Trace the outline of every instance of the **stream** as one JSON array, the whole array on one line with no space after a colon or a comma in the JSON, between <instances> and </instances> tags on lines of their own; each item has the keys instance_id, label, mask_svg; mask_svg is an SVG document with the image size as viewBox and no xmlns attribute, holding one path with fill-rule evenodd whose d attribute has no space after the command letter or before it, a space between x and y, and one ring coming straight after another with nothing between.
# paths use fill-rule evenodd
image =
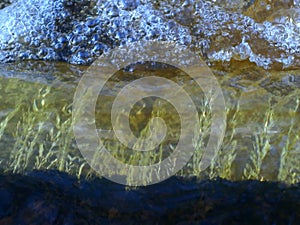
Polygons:
<instances>
[{"instance_id":1,"label":"stream","mask_svg":"<svg viewBox=\"0 0 300 225\"><path fill-rule=\"evenodd\" d=\"M300 30L300 2L296 0L276 1L256 0L212 1L149 1L145 0L135 1L120 0L98 1L33 1L18 0L11 4L7 1L3 1L0 12L0 214L0 224L204 224L261 224L296 224L299 220L300 136L300 66L299 56ZM204 171L199 167L203 151L208 142L212 121L210 99L190 76L180 69L161 63L139 62L120 69L111 76L103 90L99 92L94 114L96 129L113 130L111 110L115 99L125 86L136 80L153 76L165 78L179 85L188 93L196 107L200 123L199 130L201 134L195 146L195 152L186 165L170 178L160 183L144 187L130 187L137 174L132 174L126 178L129 186L123 186L109 181L91 167L81 153L73 131L73 99L82 78L95 63L98 57L120 47L140 41L174 42L182 49L189 49L203 60L220 86L225 101L226 127L223 140L218 151ZM166 139L152 151L137 153L120 143L116 136L102 137L101 141L113 156L124 163L142 166L160 162L173 153L180 136L181 129L180 116L173 105L161 98L151 96L136 102L130 112L129 125L138 142L133 146L145 146L143 135L148 135L151 118L161 117L167 125ZM136 52L143 52L143 46L136 46ZM147 92L147 87L142 87L140 93ZM123 171L117 176L126 176L127 172ZM195 73L201 74L202 70L198 68Z\"/></svg>"}]
</instances>

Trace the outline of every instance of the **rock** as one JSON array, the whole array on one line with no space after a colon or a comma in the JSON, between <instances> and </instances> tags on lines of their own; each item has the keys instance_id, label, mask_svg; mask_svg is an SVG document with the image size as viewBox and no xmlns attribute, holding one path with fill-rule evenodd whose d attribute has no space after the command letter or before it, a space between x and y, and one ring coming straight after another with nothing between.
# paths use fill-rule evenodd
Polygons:
<instances>
[{"instance_id":1,"label":"rock","mask_svg":"<svg viewBox=\"0 0 300 225\"><path fill-rule=\"evenodd\" d=\"M8 62L27 59L64 61L74 64L82 64L89 65L104 52L115 47L136 41L147 40L171 41L194 50L213 65L220 62L243 61L247 60L266 69L274 68L279 69L296 67L300 65L299 42L300 43L298 18L294 18L296 22L288 24L284 23L278 24L278 20L270 21L270 15L281 7L289 8L294 4L289 0L276 4L271 2L269 10L267 1L260 0L252 1L235 1L229 4L206 0L166 1L155 2L148 0L141 1L133 0L102 0L98 1L76 0L47 0L43 1L33 0L20 0L0 11L0 62ZM256 5L262 7L261 15L267 15L258 19L252 12ZM299 9L287 9L291 11L296 11ZM268 13L264 13L266 9Z\"/></svg>"},{"instance_id":2,"label":"rock","mask_svg":"<svg viewBox=\"0 0 300 225\"><path fill-rule=\"evenodd\" d=\"M300 219L299 208L300 193L299 184L290 187L275 182L241 181L235 182L218 179L198 181L193 178L184 178L173 177L156 185L130 189L103 179L95 178L89 181L79 180L66 174L55 171L37 171L26 175L0 175L0 224L107 224L230 224L234 225L249 224L287 224Z\"/></svg>"},{"instance_id":3,"label":"rock","mask_svg":"<svg viewBox=\"0 0 300 225\"><path fill-rule=\"evenodd\" d=\"M10 5L11 4L17 0L1 0L0 5L0 9L2 9Z\"/></svg>"}]
</instances>

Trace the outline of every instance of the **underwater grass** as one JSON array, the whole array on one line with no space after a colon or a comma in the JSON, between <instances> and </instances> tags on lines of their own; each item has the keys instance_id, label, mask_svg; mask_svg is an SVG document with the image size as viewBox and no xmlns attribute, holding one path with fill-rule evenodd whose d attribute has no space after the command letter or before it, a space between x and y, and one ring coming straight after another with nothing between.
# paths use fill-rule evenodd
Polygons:
<instances>
[{"instance_id":1,"label":"underwater grass","mask_svg":"<svg viewBox=\"0 0 300 225\"><path fill-rule=\"evenodd\" d=\"M15 126L13 137L14 144L12 149L7 150L7 159L0 159L0 166L5 172L24 173L37 169L56 169L80 177L87 178L97 175L89 166L83 158L77 148L72 130L72 106L68 103L53 105L52 89L47 86L37 91L35 96L29 100L19 102L14 110L10 111L0 123L0 141L6 133L10 131L9 127ZM227 109L228 119L227 123L228 127L224 141L219 152L213 159L209 168L202 172L199 167L203 151L210 133L211 117L209 101L204 99L203 104L199 106L200 136L194 138L195 153L189 162L177 175L182 176L189 176L206 177L213 179L219 177L232 180L243 179L270 180L264 168L275 142L282 142L276 179L288 183L296 183L300 181L299 129L296 125L299 112L299 99L295 100L294 108L289 109L290 123L287 131L280 140L273 141L275 135L269 132L279 119L273 106L269 103L269 108L266 112L258 131L251 134L252 145L247 153L249 157L247 163L243 164L238 160L240 154L239 143L241 139L239 134L241 108L238 101L234 108ZM114 157L123 162L134 165L148 165L160 162L173 152L176 143L167 141L159 145L154 151L140 152L134 152L127 149L120 143L107 138L104 143ZM140 136L136 145L143 146L147 145L143 137L148 136L150 131L148 125L140 132ZM151 114L152 117L170 117L168 110L157 107ZM175 141L178 136L178 130L171 130L168 137ZM150 178L143 174L133 174L127 178L130 184L135 176L144 176L145 181ZM243 172L241 176L236 175L236 167L243 167ZM95 163L99 156L95 155Z\"/></svg>"},{"instance_id":2,"label":"underwater grass","mask_svg":"<svg viewBox=\"0 0 300 225\"><path fill-rule=\"evenodd\" d=\"M244 177L247 179L254 179L263 181L265 179L261 173L262 169L263 163L270 151L271 146L270 143L270 139L268 135L268 133L271 129L274 121L273 118L273 110L270 106L270 109L266 112L263 127L258 129L260 130L256 133L254 133L253 144L253 149L250 153L250 157L251 163L246 164L246 166L244 170Z\"/></svg>"},{"instance_id":3,"label":"underwater grass","mask_svg":"<svg viewBox=\"0 0 300 225\"><path fill-rule=\"evenodd\" d=\"M54 103L49 101L52 89L49 87L39 89L37 95L31 100L21 100L22 104L18 104L14 111L10 112L5 119L0 125L1 134L5 134L5 130L9 125L15 127L12 139L14 143L13 148L9 149L7 159L2 161L0 165L5 172L23 173L37 169L57 169L80 177L85 162L76 151L72 130L71 106L68 103L55 111L52 105ZM18 120L14 123L8 124L7 120Z\"/></svg>"},{"instance_id":4,"label":"underwater grass","mask_svg":"<svg viewBox=\"0 0 300 225\"><path fill-rule=\"evenodd\" d=\"M278 180L281 181L287 181L287 180L291 183L295 183L299 182L300 178L299 171L300 173L299 158L299 141L300 141L298 132L293 132L296 123L295 118L299 108L299 104L300 100L298 99L297 98L295 108L292 110L290 110L290 117L291 115L290 126L287 134L286 141L286 142L282 150L280 157L280 163L278 175Z\"/></svg>"}]
</instances>

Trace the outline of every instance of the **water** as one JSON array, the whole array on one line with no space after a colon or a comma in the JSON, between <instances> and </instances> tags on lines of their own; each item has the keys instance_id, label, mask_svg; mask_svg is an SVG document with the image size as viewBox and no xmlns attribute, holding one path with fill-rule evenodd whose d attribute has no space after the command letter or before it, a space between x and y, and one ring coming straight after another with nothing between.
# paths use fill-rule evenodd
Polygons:
<instances>
[{"instance_id":1,"label":"water","mask_svg":"<svg viewBox=\"0 0 300 225\"><path fill-rule=\"evenodd\" d=\"M250 0L171 1L121 0L98 1L98 5L93 1L51 1L21 0L0 12L0 124L0 224L66 223L71 224L125 224L254 224L296 224L299 219L300 147L300 123L299 16L299 0L276 1ZM80 79L92 61L111 48L139 40L154 40L173 41L196 52L206 61L219 83L225 98L227 121L225 136L219 152L205 171L200 171L199 164L204 146L207 142L211 123L210 100L190 77L174 67L159 64L139 63L120 70L107 83L104 90L99 94L94 116L97 129L112 130L111 108L116 96L124 86L137 79L153 75L169 79L180 85L192 98L199 113L201 139L195 145L197 150L188 164L173 177L158 184L138 188L119 185L102 178L92 170L80 153L72 129L73 97ZM160 98L150 97L137 102L132 109L129 120L130 128L138 140L135 146L147 146L142 137L149 135L149 120L159 115L165 122L168 130L165 138L159 147L150 152L137 153L125 147L112 134L101 138L112 155L120 161L134 165L145 165L157 163L174 152L180 133L180 117L173 106ZM130 184L137 174L131 174L126 181ZM295 186L260 181L280 181ZM135 52L143 51L143 46L136 46ZM151 86L143 87L158 90L162 87Z\"/></svg>"},{"instance_id":2,"label":"water","mask_svg":"<svg viewBox=\"0 0 300 225\"><path fill-rule=\"evenodd\" d=\"M297 161L299 156L299 129L296 125L299 121L299 112L296 108L299 100L299 71L295 70L283 71L266 71L251 64L238 64L238 69L231 71L223 71L216 68L212 70L221 85L227 108L227 127L224 141L215 164L208 170L200 173L196 168L199 161L197 154L191 161L178 175L185 176L196 175L200 177L212 177L221 176L228 179L244 179L253 178L265 180L282 180L289 183L299 182L299 169ZM87 67L80 67L62 63L26 62L27 67L16 64L9 64L2 68L1 75L1 106L0 110L1 166L2 170L24 173L33 169L59 169L80 177L90 176L93 172L83 159L78 150L71 127L71 117L73 96L80 77ZM180 125L178 117L172 106L162 100L149 98L137 103L131 112L130 123L134 133L138 135L146 126L151 116L161 115L168 125L169 130L167 138L162 145L165 151L164 158L168 155L178 139ZM149 71L141 66L132 72L119 72L108 84L108 92L104 92L99 96L96 109L96 124L98 128L110 130L111 126L110 113L112 102L121 88L133 80L149 75ZM170 68L158 69L154 72L156 76L164 76L183 85L191 96L199 96L193 99L197 104L200 113L206 112L209 119L209 109L203 110L205 103L201 89L186 77ZM116 139L109 139L105 141L110 148L115 157L128 162L128 156L124 156L125 149L120 147ZM255 168L264 147L267 152L259 169ZM209 122L201 128L209 132ZM287 153L285 158L281 157L286 147ZM135 164L134 160L130 162Z\"/></svg>"},{"instance_id":3,"label":"water","mask_svg":"<svg viewBox=\"0 0 300 225\"><path fill-rule=\"evenodd\" d=\"M299 182L300 169L298 161L299 157L299 88L300 84L299 69L299 4L295 1L287 1L278 3L263 1L237 1L228 2L220 1L134 1L130 4L125 1L99 1L97 6L92 4L84 13L72 11L66 6L64 1L45 2L33 1L29 4L21 1L1 11L0 58L1 62L14 62L9 64L1 64L0 71L0 143L1 153L0 166L3 171L24 172L34 169L58 169L78 176L89 177L93 172L78 151L73 134L71 117L73 96L80 78L88 67L72 65L60 62L30 61L19 61L23 59L63 60L73 64L89 64L103 52L110 48L139 40L172 40L193 50L204 58L220 83L225 98L227 111L227 127L224 141L218 156L207 171L200 172L198 166L201 154L196 153L193 159L178 175L185 176L193 175L212 178L219 176L235 180L243 179L278 180L290 183ZM149 98L135 104L129 123L136 137L146 130L150 116L161 115L170 128L162 147L164 152L161 156L137 155L131 158L124 153L124 148L114 139L105 139L106 146L110 146L115 157L133 164L140 164L140 156L157 162L171 153L178 139L180 127L178 116L170 104L155 98ZM142 65L128 68L120 72L107 84L107 88L99 97L96 109L96 123L98 127L107 130L111 129L110 111L114 98L123 86L138 78L149 76L149 68ZM207 100L194 82L177 70L157 67L150 73L176 81L192 96L200 115L204 115L201 129L209 132L210 114ZM208 132L204 132L201 146L206 144ZM30 8L32 13L24 14L24 8ZM23 22L21 30L14 22ZM54 31L58 26L64 26L58 32ZM99 39L96 34L106 34ZM102 50L95 53L95 47ZM62 48L53 46L60 43ZM83 50L94 54L84 54ZM35 15L35 10L41 10Z\"/></svg>"}]
</instances>

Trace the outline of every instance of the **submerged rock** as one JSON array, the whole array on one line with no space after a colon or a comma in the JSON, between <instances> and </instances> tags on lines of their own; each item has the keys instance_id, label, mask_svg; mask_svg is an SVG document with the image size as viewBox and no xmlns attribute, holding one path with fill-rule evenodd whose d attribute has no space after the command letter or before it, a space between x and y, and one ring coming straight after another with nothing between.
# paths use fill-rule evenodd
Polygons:
<instances>
[{"instance_id":1,"label":"submerged rock","mask_svg":"<svg viewBox=\"0 0 300 225\"><path fill-rule=\"evenodd\" d=\"M171 178L158 184L129 190L124 186L120 185L98 178L91 181L78 180L66 174L53 171L35 171L26 176L22 175L0 175L0 224L103 224L214 224L218 225L227 224L237 225L252 224L262 225L275 224L295 224L300 220L299 208L300 192L299 185L290 187L274 182L245 181L233 182L224 180L204 181L199 182L195 179Z\"/></svg>"},{"instance_id":2,"label":"submerged rock","mask_svg":"<svg viewBox=\"0 0 300 225\"><path fill-rule=\"evenodd\" d=\"M25 59L36 59L64 61L74 64L90 64L104 52L111 48L131 42L143 40L151 40L172 41L192 49L207 59L210 63L248 60L264 68L279 68L300 67L300 33L298 13L296 8L280 12L293 19L288 23L280 19L271 20L274 16L270 15L263 19L257 19L257 15L251 14L253 6L258 4L262 11L278 10L278 4L267 4L267 1L258 0L254 1L234 1L230 4L204 0L197 1L189 0L168 1L132 0L101 0L97 1L67 0L47 0L43 1L33 0L20 0L0 11L0 62L8 62ZM288 0L280 4L289 8L296 4Z\"/></svg>"}]
</instances>

